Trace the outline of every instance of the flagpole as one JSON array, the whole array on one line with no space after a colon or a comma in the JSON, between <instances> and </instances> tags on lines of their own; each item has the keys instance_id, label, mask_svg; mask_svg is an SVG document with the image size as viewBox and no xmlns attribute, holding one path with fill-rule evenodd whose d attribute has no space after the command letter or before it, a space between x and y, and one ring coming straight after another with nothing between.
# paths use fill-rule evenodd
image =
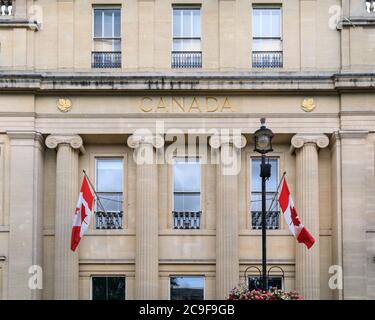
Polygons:
<instances>
[{"instance_id":1,"label":"flagpole","mask_svg":"<svg viewBox=\"0 0 375 320\"><path fill-rule=\"evenodd\" d=\"M84 169L83 172L89 183L93 191L100 206L106 215L107 213L103 205L102 204L100 199L90 179L86 173L86 172Z\"/></svg>"}]
</instances>

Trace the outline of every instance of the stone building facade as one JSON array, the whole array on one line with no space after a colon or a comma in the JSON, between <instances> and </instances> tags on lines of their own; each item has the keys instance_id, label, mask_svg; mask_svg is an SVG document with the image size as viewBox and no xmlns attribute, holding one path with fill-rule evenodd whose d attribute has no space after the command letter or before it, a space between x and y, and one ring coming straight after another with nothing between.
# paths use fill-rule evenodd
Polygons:
<instances>
[{"instance_id":1,"label":"stone building facade","mask_svg":"<svg viewBox=\"0 0 375 320\"><path fill-rule=\"evenodd\" d=\"M297 290L309 299L375 299L375 2L362 0L65 0L0 0L0 299L90 299L101 298L156 299L190 298L221 299L240 281L256 282L261 261L261 232L259 228L259 154L254 152L253 134L259 127L259 118L264 117L274 133L273 152L269 154L273 174L268 184L269 198L273 198L284 171L301 220L317 240L311 251L296 243L280 215L277 205L271 207L268 218L267 257L273 283L287 290ZM75 253L70 251L71 224L84 169L99 195L90 227ZM227 153L238 156L239 171L235 174L224 174L225 163L203 161L192 139L177 144L182 152L168 161L137 163L135 155L141 150L150 157L161 159L173 141L194 136L201 140L209 153L224 158ZM240 139L216 139L221 129L239 133ZM149 129L154 135L140 134Z\"/></svg>"}]
</instances>

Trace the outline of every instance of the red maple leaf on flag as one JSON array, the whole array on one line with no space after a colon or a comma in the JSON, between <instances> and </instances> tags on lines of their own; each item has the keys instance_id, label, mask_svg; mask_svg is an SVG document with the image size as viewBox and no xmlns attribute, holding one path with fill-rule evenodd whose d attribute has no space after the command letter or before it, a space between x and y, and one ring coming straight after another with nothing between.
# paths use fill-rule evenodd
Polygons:
<instances>
[{"instance_id":1,"label":"red maple leaf on flag","mask_svg":"<svg viewBox=\"0 0 375 320\"><path fill-rule=\"evenodd\" d=\"M295 226L299 226L301 223L301 222L295 208L293 206L291 209L291 217L292 221Z\"/></svg>"}]
</instances>

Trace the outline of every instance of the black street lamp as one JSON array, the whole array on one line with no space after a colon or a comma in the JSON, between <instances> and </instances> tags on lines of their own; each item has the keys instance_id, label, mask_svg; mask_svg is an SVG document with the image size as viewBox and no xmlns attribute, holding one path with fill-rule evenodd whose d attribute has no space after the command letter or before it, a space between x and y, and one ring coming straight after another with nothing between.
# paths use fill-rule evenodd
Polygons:
<instances>
[{"instance_id":1,"label":"black street lamp","mask_svg":"<svg viewBox=\"0 0 375 320\"><path fill-rule=\"evenodd\" d=\"M268 163L266 163L266 154L273 151L272 147L272 143L273 133L270 129L266 128L265 123L266 119L262 117L261 122L261 127L254 134L254 142L255 146L254 151L255 151L261 154L260 176L262 179L262 286L264 291L268 291L267 276L267 269L266 246L266 180L270 178L271 174L271 165Z\"/></svg>"}]
</instances>

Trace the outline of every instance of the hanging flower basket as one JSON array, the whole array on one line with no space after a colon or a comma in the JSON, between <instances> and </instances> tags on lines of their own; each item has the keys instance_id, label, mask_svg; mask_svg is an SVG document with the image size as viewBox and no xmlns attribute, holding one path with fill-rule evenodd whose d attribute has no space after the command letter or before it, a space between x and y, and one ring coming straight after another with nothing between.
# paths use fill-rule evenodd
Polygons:
<instances>
[{"instance_id":1,"label":"hanging flower basket","mask_svg":"<svg viewBox=\"0 0 375 320\"><path fill-rule=\"evenodd\" d=\"M303 297L296 292L287 292L274 288L267 292L260 290L254 290L250 291L246 285L240 285L232 290L226 300L260 300L258 301L265 300L304 300Z\"/></svg>"}]
</instances>

